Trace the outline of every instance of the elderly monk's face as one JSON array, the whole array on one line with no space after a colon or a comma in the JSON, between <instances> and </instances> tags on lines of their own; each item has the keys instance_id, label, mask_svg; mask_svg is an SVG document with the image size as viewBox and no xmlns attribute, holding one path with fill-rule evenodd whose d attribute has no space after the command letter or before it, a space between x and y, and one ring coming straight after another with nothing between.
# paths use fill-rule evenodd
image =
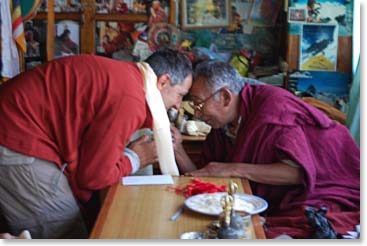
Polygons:
<instances>
[{"instance_id":1,"label":"elderly monk's face","mask_svg":"<svg viewBox=\"0 0 367 246\"><path fill-rule=\"evenodd\" d=\"M190 90L190 97L194 104L195 116L202 120L214 128L221 128L227 123L225 117L222 113L222 104L221 95L222 91L221 89L214 91L212 91L206 87L205 78L199 77L194 81L192 86Z\"/></svg>"}]
</instances>

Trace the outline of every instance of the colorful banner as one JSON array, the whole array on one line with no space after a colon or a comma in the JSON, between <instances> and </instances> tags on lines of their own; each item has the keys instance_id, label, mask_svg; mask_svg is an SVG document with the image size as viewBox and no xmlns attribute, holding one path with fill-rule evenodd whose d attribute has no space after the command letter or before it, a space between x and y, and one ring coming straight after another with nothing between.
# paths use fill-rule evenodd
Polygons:
<instances>
[{"instance_id":1,"label":"colorful banner","mask_svg":"<svg viewBox=\"0 0 367 246\"><path fill-rule=\"evenodd\" d=\"M25 54L27 49L26 46L24 31L23 22L22 18L20 2L19 0L13 0L12 9L12 27L13 37L17 44Z\"/></svg>"}]
</instances>

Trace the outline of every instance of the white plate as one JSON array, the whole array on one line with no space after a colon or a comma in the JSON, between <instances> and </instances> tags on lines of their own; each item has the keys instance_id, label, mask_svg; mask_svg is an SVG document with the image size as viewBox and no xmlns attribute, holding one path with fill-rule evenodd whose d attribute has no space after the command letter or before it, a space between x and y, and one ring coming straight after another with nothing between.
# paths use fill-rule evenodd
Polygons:
<instances>
[{"instance_id":1,"label":"white plate","mask_svg":"<svg viewBox=\"0 0 367 246\"><path fill-rule=\"evenodd\" d=\"M196 195L190 197L186 199L184 203L186 207L196 212L208 215L212 215L215 216L220 214L223 210L221 205L220 200L227 192L218 192L216 193L208 193ZM263 199L257 196L240 193L235 193L235 199L234 210L244 212L251 214L255 214L260 213L267 209L268 203Z\"/></svg>"}]
</instances>

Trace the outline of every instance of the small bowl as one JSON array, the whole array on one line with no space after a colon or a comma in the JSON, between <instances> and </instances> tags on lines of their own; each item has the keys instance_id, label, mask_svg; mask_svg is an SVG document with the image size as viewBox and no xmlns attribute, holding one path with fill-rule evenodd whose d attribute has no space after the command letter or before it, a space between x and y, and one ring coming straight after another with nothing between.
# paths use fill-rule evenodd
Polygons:
<instances>
[{"instance_id":1,"label":"small bowl","mask_svg":"<svg viewBox=\"0 0 367 246\"><path fill-rule=\"evenodd\" d=\"M186 232L182 234L181 233L180 239L187 239L191 240L196 239L203 239L203 233L201 232Z\"/></svg>"}]
</instances>

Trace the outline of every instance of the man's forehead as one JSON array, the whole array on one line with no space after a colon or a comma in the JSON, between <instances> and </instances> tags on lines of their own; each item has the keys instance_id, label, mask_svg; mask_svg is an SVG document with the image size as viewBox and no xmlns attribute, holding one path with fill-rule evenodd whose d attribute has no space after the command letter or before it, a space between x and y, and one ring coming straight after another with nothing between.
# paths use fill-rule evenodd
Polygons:
<instances>
[{"instance_id":1,"label":"man's forehead","mask_svg":"<svg viewBox=\"0 0 367 246\"><path fill-rule=\"evenodd\" d=\"M204 83L200 81L195 81L192 86L189 92L190 98L193 99L199 99L199 100L204 97L205 93L206 95L207 88L206 88Z\"/></svg>"},{"instance_id":2,"label":"man's forehead","mask_svg":"<svg viewBox=\"0 0 367 246\"><path fill-rule=\"evenodd\" d=\"M179 93L183 93L185 94L189 93L189 91L192 85L192 84L191 80L189 84L189 80L186 79L185 81L180 84L175 84L177 85L173 86L175 89L176 87Z\"/></svg>"},{"instance_id":3,"label":"man's forehead","mask_svg":"<svg viewBox=\"0 0 367 246\"><path fill-rule=\"evenodd\" d=\"M189 93L189 89L184 87L181 87L178 92L181 94L184 94L185 95Z\"/></svg>"}]
</instances>

